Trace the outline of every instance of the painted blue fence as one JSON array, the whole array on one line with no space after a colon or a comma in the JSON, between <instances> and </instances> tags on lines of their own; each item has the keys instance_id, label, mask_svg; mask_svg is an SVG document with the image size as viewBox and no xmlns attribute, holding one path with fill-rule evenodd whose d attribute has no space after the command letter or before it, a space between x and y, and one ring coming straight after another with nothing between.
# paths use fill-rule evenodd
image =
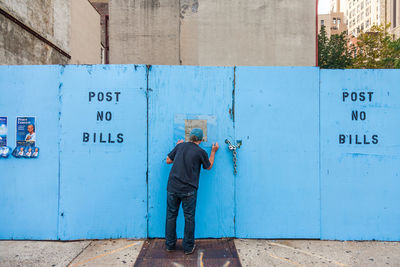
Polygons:
<instances>
[{"instance_id":1,"label":"painted blue fence","mask_svg":"<svg viewBox=\"0 0 400 267\"><path fill-rule=\"evenodd\" d=\"M396 206L400 201L399 167L400 163L400 103L400 70L322 70L310 67L218 67L111 65L72 66L0 66L0 116L8 117L8 145L14 148L16 140L16 117L33 115L36 119L37 146L41 148L39 159L0 159L0 239L69 239L136 237L164 237L166 184L170 167L163 162L177 140L185 137L185 128L195 122L206 122L208 140L201 145L209 153L211 143L220 142L213 171L202 170L196 218L196 237L293 238L311 238L349 240L400 240L400 209ZM237 162L238 173L234 176L232 155L224 140L242 141ZM178 235L182 236L183 219L180 213L178 221Z\"/></svg>"}]
</instances>

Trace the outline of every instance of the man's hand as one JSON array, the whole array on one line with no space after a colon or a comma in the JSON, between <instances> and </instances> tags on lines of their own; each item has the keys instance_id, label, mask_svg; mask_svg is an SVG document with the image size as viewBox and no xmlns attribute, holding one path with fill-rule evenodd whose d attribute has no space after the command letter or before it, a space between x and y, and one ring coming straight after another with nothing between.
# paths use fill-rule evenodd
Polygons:
<instances>
[{"instance_id":1,"label":"man's hand","mask_svg":"<svg viewBox=\"0 0 400 267\"><path fill-rule=\"evenodd\" d=\"M217 142L216 143L212 145L211 153L209 159L210 163L211 163L209 168L207 169L209 170L211 169L214 163L215 154L216 152L219 148L219 146Z\"/></svg>"},{"instance_id":2,"label":"man's hand","mask_svg":"<svg viewBox=\"0 0 400 267\"><path fill-rule=\"evenodd\" d=\"M212 152L214 152L214 153L218 151L219 147L218 143L216 141L216 143L212 145Z\"/></svg>"},{"instance_id":3,"label":"man's hand","mask_svg":"<svg viewBox=\"0 0 400 267\"><path fill-rule=\"evenodd\" d=\"M177 141L176 145L177 145L184 142L185 141L181 139Z\"/></svg>"},{"instance_id":4,"label":"man's hand","mask_svg":"<svg viewBox=\"0 0 400 267\"><path fill-rule=\"evenodd\" d=\"M173 162L167 155L166 162L168 164L172 164Z\"/></svg>"}]
</instances>

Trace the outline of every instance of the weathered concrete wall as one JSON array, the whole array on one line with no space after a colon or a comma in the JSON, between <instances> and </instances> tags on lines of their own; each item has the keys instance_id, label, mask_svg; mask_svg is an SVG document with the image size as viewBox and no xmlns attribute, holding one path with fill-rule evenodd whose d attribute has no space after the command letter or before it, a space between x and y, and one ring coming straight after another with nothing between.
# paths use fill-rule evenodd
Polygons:
<instances>
[{"instance_id":1,"label":"weathered concrete wall","mask_svg":"<svg viewBox=\"0 0 400 267\"><path fill-rule=\"evenodd\" d=\"M316 48L316 1L286 0L277 1L259 0L250 1L244 0L229 1L199 0L174 0L162 1L154 0L150 1L138 0L110 0L110 63L172 64L195 65L265 65L312 66L316 64L315 52Z\"/></svg>"},{"instance_id":2,"label":"weathered concrete wall","mask_svg":"<svg viewBox=\"0 0 400 267\"><path fill-rule=\"evenodd\" d=\"M108 25L105 24L108 23L106 17L107 16L109 15L109 0L90 0L91 3L94 7L100 14L101 16L100 20L101 28L101 42L104 47L108 46L106 38L107 39L108 38L107 34L107 29Z\"/></svg>"},{"instance_id":3,"label":"weathered concrete wall","mask_svg":"<svg viewBox=\"0 0 400 267\"><path fill-rule=\"evenodd\" d=\"M70 14L70 1L60 0L43 0L37 1L15 0L0 0L0 7L4 9L15 17L47 39L55 44L60 48L68 53L70 52L69 36Z\"/></svg>"},{"instance_id":4,"label":"weathered concrete wall","mask_svg":"<svg viewBox=\"0 0 400 267\"><path fill-rule=\"evenodd\" d=\"M24 1L22 0L0 0L0 8L45 39L69 55L71 50L70 45L70 1L58 0ZM7 64L11 65L18 64L67 64L70 59L45 42L2 14L0 16L0 64Z\"/></svg>"},{"instance_id":5,"label":"weathered concrete wall","mask_svg":"<svg viewBox=\"0 0 400 267\"><path fill-rule=\"evenodd\" d=\"M71 57L70 64L101 64L101 38L100 15L90 3L89 1L71 1Z\"/></svg>"},{"instance_id":6,"label":"weathered concrete wall","mask_svg":"<svg viewBox=\"0 0 400 267\"><path fill-rule=\"evenodd\" d=\"M2 15L0 13L0 65L18 65L41 64L64 64L68 63L68 58L59 53L58 51L38 39L33 35L22 28Z\"/></svg>"},{"instance_id":7,"label":"weathered concrete wall","mask_svg":"<svg viewBox=\"0 0 400 267\"><path fill-rule=\"evenodd\" d=\"M175 0L112 0L109 5L110 17L110 63L118 63L157 64L166 64L175 65L179 64L179 1Z\"/></svg>"}]
</instances>

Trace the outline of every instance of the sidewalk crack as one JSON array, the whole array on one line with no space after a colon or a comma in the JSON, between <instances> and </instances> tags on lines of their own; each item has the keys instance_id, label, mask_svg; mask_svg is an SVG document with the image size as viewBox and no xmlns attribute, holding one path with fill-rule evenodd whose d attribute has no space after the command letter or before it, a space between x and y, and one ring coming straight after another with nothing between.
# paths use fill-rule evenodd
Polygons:
<instances>
[{"instance_id":1,"label":"sidewalk crack","mask_svg":"<svg viewBox=\"0 0 400 267\"><path fill-rule=\"evenodd\" d=\"M76 259L80 256L83 252L84 251L91 245L93 241L90 241L88 245L83 248L71 261L66 265L67 267L71 265L74 261Z\"/></svg>"}]
</instances>

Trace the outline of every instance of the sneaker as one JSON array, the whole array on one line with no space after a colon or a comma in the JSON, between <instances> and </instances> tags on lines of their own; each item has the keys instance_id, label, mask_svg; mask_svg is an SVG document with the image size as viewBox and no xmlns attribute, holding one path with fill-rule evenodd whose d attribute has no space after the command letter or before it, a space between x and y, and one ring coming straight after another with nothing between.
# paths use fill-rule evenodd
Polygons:
<instances>
[{"instance_id":1,"label":"sneaker","mask_svg":"<svg viewBox=\"0 0 400 267\"><path fill-rule=\"evenodd\" d=\"M196 247L196 245L194 245L191 251L185 251L184 253L187 255L189 255L193 253Z\"/></svg>"},{"instance_id":2,"label":"sneaker","mask_svg":"<svg viewBox=\"0 0 400 267\"><path fill-rule=\"evenodd\" d=\"M175 246L169 247L167 245L166 250L167 252L171 252L176 250L176 247Z\"/></svg>"}]
</instances>

